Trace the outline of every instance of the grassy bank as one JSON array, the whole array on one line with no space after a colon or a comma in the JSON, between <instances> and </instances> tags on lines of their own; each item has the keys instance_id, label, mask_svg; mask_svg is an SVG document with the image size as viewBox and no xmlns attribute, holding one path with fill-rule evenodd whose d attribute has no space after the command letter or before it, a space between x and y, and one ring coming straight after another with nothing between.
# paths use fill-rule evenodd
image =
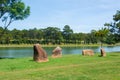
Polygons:
<instances>
[{"instance_id":1,"label":"grassy bank","mask_svg":"<svg viewBox=\"0 0 120 80\"><path fill-rule=\"evenodd\" d=\"M112 54L108 54L107 57L98 57L98 54L97 54L94 56L89 57L91 56L72 55L65 55L61 58L53 59L50 57L49 58L49 62L43 63L39 63L32 61L32 58L27 58L9 59L0 59L0 80L120 80L120 53L110 53Z\"/></svg>"},{"instance_id":2,"label":"grassy bank","mask_svg":"<svg viewBox=\"0 0 120 80\"><path fill-rule=\"evenodd\" d=\"M91 47L96 46L100 46L100 44L62 44L58 46L65 47L80 47L93 46ZM33 47L34 44L18 44L20 45L14 44L5 44L7 45L3 44L5 45L0 44L0 47ZM49 44L51 45L42 45L42 47L55 47L59 45L53 45ZM103 46L117 46L115 45L111 45L103 44ZM117 43L117 45L118 45L118 44Z\"/></svg>"}]
</instances>

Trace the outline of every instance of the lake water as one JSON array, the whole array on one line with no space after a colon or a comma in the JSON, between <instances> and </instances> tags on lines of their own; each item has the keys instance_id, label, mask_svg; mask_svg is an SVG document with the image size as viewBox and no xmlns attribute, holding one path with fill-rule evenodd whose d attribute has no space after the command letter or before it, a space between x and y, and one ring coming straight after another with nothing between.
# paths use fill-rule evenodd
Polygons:
<instances>
[{"instance_id":1,"label":"lake water","mask_svg":"<svg viewBox=\"0 0 120 80\"><path fill-rule=\"evenodd\" d=\"M13 58L28 57L32 57L33 55L33 48L28 48L30 47L26 48L0 48L0 57L2 58L6 57L9 58ZM100 47L62 47L62 51L63 55L66 54L81 54L83 49L90 49L94 50L95 53L100 52ZM106 52L120 52L120 46L107 46L109 47L105 46L107 47L102 47L104 48ZM48 47L50 48L47 47L45 48L44 48L49 56L52 54L52 49L53 51L54 47Z\"/></svg>"}]
</instances>

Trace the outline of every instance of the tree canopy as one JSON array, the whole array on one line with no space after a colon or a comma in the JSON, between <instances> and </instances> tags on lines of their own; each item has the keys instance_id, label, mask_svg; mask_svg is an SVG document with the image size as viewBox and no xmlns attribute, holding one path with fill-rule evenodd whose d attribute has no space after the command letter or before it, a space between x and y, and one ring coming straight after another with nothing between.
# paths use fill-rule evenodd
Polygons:
<instances>
[{"instance_id":1,"label":"tree canopy","mask_svg":"<svg viewBox=\"0 0 120 80\"><path fill-rule=\"evenodd\" d=\"M39 29L35 28L27 30L26 29L20 30L15 29L11 30L8 30L8 28L4 35L5 36L0 39L0 44L33 44L37 43L44 44L89 44L93 43L92 44L100 42L98 41L98 37L96 36L95 35L95 31L91 31L91 33L74 33L74 32L70 27L69 25L68 31L64 26L63 31L59 30L61 29L57 27L48 27L43 29ZM1 32L3 29L4 28L0 27L0 34ZM67 33L65 34L63 36L63 33ZM104 43L106 40L103 41L103 42Z\"/></svg>"},{"instance_id":2,"label":"tree canopy","mask_svg":"<svg viewBox=\"0 0 120 80\"><path fill-rule=\"evenodd\" d=\"M107 28L103 28L97 31L95 31L95 35L99 40L101 43L101 48L102 46L102 42L104 42L108 35L109 31Z\"/></svg>"},{"instance_id":3,"label":"tree canopy","mask_svg":"<svg viewBox=\"0 0 120 80\"><path fill-rule=\"evenodd\" d=\"M110 35L113 37L113 41L115 42L119 42L120 40L120 10L118 10L114 16L113 14L113 22L111 23L106 23L103 25L108 26L109 29L111 33Z\"/></svg>"},{"instance_id":4,"label":"tree canopy","mask_svg":"<svg viewBox=\"0 0 120 80\"><path fill-rule=\"evenodd\" d=\"M24 2L23 2L20 0L0 0L0 21L1 19L4 24L4 26L1 26L5 29L7 29L8 26L14 21L19 20L23 20L29 16L30 14L30 7L29 6L25 6Z\"/></svg>"}]
</instances>

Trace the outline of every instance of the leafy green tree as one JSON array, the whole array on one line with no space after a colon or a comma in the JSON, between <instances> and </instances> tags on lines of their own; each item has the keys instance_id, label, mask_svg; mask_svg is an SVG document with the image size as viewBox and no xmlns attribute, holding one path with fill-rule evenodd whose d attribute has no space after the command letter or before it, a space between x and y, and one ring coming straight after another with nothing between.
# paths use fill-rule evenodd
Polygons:
<instances>
[{"instance_id":1,"label":"leafy green tree","mask_svg":"<svg viewBox=\"0 0 120 80\"><path fill-rule=\"evenodd\" d=\"M32 39L37 39L37 29L35 28L33 29L29 29L29 38Z\"/></svg>"},{"instance_id":2,"label":"leafy green tree","mask_svg":"<svg viewBox=\"0 0 120 80\"><path fill-rule=\"evenodd\" d=\"M62 35L60 29L56 27L50 27L46 28L43 30L44 34L44 38L46 42L46 43L50 43L55 44L56 43L60 44L60 43L62 40Z\"/></svg>"},{"instance_id":3,"label":"leafy green tree","mask_svg":"<svg viewBox=\"0 0 120 80\"><path fill-rule=\"evenodd\" d=\"M73 31L70 27L69 25L65 25L63 29L63 30L62 34L64 39L65 39L65 43L69 43L72 37Z\"/></svg>"},{"instance_id":4,"label":"leafy green tree","mask_svg":"<svg viewBox=\"0 0 120 80\"><path fill-rule=\"evenodd\" d=\"M84 39L84 34L82 33L74 33L73 32L72 37L71 39L73 44L81 44L82 41L84 41L83 37Z\"/></svg>"},{"instance_id":5,"label":"leafy green tree","mask_svg":"<svg viewBox=\"0 0 120 80\"><path fill-rule=\"evenodd\" d=\"M25 5L22 1L21 3L21 0L12 0L11 5L10 3L10 8L7 16L6 14L3 19L3 22L5 22L5 26L3 27L7 28L13 21L19 20L23 20L29 16L30 14L30 7L29 6L25 7ZM6 23L7 21L8 23L9 24Z\"/></svg>"},{"instance_id":6,"label":"leafy green tree","mask_svg":"<svg viewBox=\"0 0 120 80\"><path fill-rule=\"evenodd\" d=\"M19 20L23 20L29 16L30 14L30 7L28 6L26 7L24 3L20 0L1 0L0 3L0 18L4 24L3 28L4 26L4 30L6 30L9 25L14 21ZM3 32L4 34L4 31Z\"/></svg>"},{"instance_id":7,"label":"leafy green tree","mask_svg":"<svg viewBox=\"0 0 120 80\"><path fill-rule=\"evenodd\" d=\"M99 38L97 39L99 39L101 43L101 48L102 46L102 44L104 40L105 40L107 35L108 35L109 31L107 28L103 28L95 32L95 36Z\"/></svg>"},{"instance_id":8,"label":"leafy green tree","mask_svg":"<svg viewBox=\"0 0 120 80\"><path fill-rule=\"evenodd\" d=\"M95 37L96 30L91 30L90 37L91 44L92 43L94 44L98 42L98 40L96 36Z\"/></svg>"},{"instance_id":9,"label":"leafy green tree","mask_svg":"<svg viewBox=\"0 0 120 80\"><path fill-rule=\"evenodd\" d=\"M26 37L28 39L30 43L42 43L43 35L43 31L39 29L35 28L33 29L29 29L27 33L25 34L27 34Z\"/></svg>"},{"instance_id":10,"label":"leafy green tree","mask_svg":"<svg viewBox=\"0 0 120 80\"><path fill-rule=\"evenodd\" d=\"M14 29L11 31L13 39L13 43L19 44L22 43L22 38L23 40L22 35L23 35L22 31L15 29Z\"/></svg>"},{"instance_id":11,"label":"leafy green tree","mask_svg":"<svg viewBox=\"0 0 120 80\"><path fill-rule=\"evenodd\" d=\"M105 42L107 44L111 44L109 45L114 44L116 43L116 40L114 40L118 37L117 36L113 34L109 34L106 39Z\"/></svg>"},{"instance_id":12,"label":"leafy green tree","mask_svg":"<svg viewBox=\"0 0 120 80\"><path fill-rule=\"evenodd\" d=\"M111 33L111 35L115 35L113 37L115 38L113 39L116 43L119 42L120 42L120 10L118 10L114 16L113 14L113 22L111 23L106 23L103 25L108 26L109 29Z\"/></svg>"},{"instance_id":13,"label":"leafy green tree","mask_svg":"<svg viewBox=\"0 0 120 80\"><path fill-rule=\"evenodd\" d=\"M78 36L77 33L75 33L71 35L72 37L71 36L72 43L76 44L78 39L77 40Z\"/></svg>"},{"instance_id":14,"label":"leafy green tree","mask_svg":"<svg viewBox=\"0 0 120 80\"><path fill-rule=\"evenodd\" d=\"M6 29L6 32L2 35L5 37L0 38L0 44L10 44L11 42L12 36L10 30ZM3 29L4 28L0 27L0 35L2 33Z\"/></svg>"},{"instance_id":15,"label":"leafy green tree","mask_svg":"<svg viewBox=\"0 0 120 80\"><path fill-rule=\"evenodd\" d=\"M7 13L9 8L8 5L10 2L10 0L0 0L0 18L2 18L2 16L6 13Z\"/></svg>"}]
</instances>

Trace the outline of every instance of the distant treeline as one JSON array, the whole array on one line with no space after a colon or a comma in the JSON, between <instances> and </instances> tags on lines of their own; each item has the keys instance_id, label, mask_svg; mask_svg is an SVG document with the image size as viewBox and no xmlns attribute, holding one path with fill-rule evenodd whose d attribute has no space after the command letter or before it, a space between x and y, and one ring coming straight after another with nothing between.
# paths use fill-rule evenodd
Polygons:
<instances>
[{"instance_id":1,"label":"distant treeline","mask_svg":"<svg viewBox=\"0 0 120 80\"><path fill-rule=\"evenodd\" d=\"M71 29L69 25L65 25L62 31L59 28L55 27L49 27L42 29L35 29L37 28L26 30L27 29L21 30L14 29L12 30L6 30L3 35L2 32L5 30L1 27L0 28L0 34L2 34L0 37L0 44L33 44L37 43L44 44L95 44L100 42L99 38L95 35L95 32L97 31L93 30L89 33L74 33L72 29ZM111 34L111 35L106 36L102 41L102 43L113 44L117 42L119 42L112 39L114 35Z\"/></svg>"},{"instance_id":2,"label":"distant treeline","mask_svg":"<svg viewBox=\"0 0 120 80\"><path fill-rule=\"evenodd\" d=\"M23 2L20 0L0 0L0 19L2 22L4 26L1 26L0 29L0 44L32 44L36 43L45 44L95 44L100 42L101 44L104 43L110 44L114 44L118 42L120 42L120 10L117 11L116 14L113 15L113 22L104 24L104 26L107 26L107 28L102 28L102 29L97 31L92 29L90 33L74 33L74 32L70 27L69 25L65 25L62 31L59 28L55 27L49 27L42 29L35 29L37 28L26 30L27 29L21 30L14 29L12 30L8 30L9 25L13 22L19 20L23 20L29 16L30 14L30 8L29 6L25 6L24 2Z\"/></svg>"}]
</instances>

